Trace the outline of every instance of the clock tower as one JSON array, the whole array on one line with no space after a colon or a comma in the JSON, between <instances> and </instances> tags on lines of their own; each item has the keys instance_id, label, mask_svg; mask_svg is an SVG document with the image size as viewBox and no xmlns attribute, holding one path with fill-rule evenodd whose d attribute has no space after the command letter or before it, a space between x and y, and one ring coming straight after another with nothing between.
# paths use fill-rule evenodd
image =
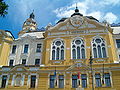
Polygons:
<instances>
[{"instance_id":1,"label":"clock tower","mask_svg":"<svg viewBox=\"0 0 120 90\"><path fill-rule=\"evenodd\" d=\"M33 32L36 31L37 27L37 24L34 18L35 18L35 16L33 12L32 12L29 17L24 23L22 28L22 32L21 30L18 35L20 36L24 34L25 33L29 32Z\"/></svg>"}]
</instances>

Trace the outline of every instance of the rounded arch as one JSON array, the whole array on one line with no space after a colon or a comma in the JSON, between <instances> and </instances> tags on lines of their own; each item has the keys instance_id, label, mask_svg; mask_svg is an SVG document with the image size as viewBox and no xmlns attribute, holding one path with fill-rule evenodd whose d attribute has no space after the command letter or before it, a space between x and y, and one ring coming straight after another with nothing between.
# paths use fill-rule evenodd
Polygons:
<instances>
[{"instance_id":1,"label":"rounded arch","mask_svg":"<svg viewBox=\"0 0 120 90\"><path fill-rule=\"evenodd\" d=\"M83 39L84 38L79 37L75 37L77 38L72 39L71 44L71 58L74 59L85 59L85 43Z\"/></svg>"},{"instance_id":2,"label":"rounded arch","mask_svg":"<svg viewBox=\"0 0 120 90\"><path fill-rule=\"evenodd\" d=\"M92 44L92 53L94 58L106 58L107 56L106 46L106 42L104 38L100 36L97 36L93 37L91 44L92 42L91 46Z\"/></svg>"},{"instance_id":3,"label":"rounded arch","mask_svg":"<svg viewBox=\"0 0 120 90\"><path fill-rule=\"evenodd\" d=\"M56 39L55 38L52 42L51 47L51 57L52 55L51 60L64 60L64 53L65 49L64 51L65 47L65 44L63 39L59 38Z\"/></svg>"}]
</instances>

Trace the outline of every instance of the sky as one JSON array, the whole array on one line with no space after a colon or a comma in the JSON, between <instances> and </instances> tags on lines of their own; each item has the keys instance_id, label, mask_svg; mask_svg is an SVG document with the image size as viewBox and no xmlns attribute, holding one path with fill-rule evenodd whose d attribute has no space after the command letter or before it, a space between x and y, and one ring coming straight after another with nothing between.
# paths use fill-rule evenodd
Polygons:
<instances>
[{"instance_id":1,"label":"sky","mask_svg":"<svg viewBox=\"0 0 120 90\"><path fill-rule=\"evenodd\" d=\"M4 0L9 6L8 11L8 15L7 13L6 17L0 17L0 29L4 30L8 30L11 31L15 38L19 37L17 36L18 32L22 30L22 26L24 22L29 16L33 11L34 9L35 19L37 23L37 27L39 28L46 27L50 22L53 26L59 20L64 17L70 17L74 12L76 6L76 2L80 13L84 15L85 16L92 16L97 19L101 22L105 20L111 24L114 23L119 23L120 21L120 0Z\"/></svg>"}]
</instances>

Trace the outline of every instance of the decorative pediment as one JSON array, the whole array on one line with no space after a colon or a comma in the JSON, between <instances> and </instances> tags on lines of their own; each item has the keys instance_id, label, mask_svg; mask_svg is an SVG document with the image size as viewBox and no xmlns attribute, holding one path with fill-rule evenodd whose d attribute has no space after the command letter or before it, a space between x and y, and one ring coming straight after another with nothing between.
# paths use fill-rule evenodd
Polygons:
<instances>
[{"instance_id":1,"label":"decorative pediment","mask_svg":"<svg viewBox=\"0 0 120 90\"><path fill-rule=\"evenodd\" d=\"M89 66L83 63L76 63L72 65L65 70L65 71L69 71L81 69L86 68L86 69L90 67Z\"/></svg>"},{"instance_id":2,"label":"decorative pediment","mask_svg":"<svg viewBox=\"0 0 120 90\"><path fill-rule=\"evenodd\" d=\"M50 29L48 30L54 30L52 31L56 30L54 31L59 30L73 30L76 29L74 30L78 29L76 30L87 29L93 29L103 27L105 26L99 22L98 22L94 20L92 20L86 17L76 15L72 17L71 17L64 21L59 23Z\"/></svg>"},{"instance_id":3,"label":"decorative pediment","mask_svg":"<svg viewBox=\"0 0 120 90\"><path fill-rule=\"evenodd\" d=\"M10 71L15 72L15 71L18 72L26 72L28 70L24 68L26 67L22 66L15 66L15 67L10 70Z\"/></svg>"}]
</instances>

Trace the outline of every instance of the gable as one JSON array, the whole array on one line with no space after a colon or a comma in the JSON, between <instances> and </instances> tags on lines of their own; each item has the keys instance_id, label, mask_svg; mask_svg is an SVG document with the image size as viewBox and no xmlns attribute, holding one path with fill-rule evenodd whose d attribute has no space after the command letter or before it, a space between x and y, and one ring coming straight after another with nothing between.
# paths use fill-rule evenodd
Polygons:
<instances>
[{"instance_id":1,"label":"gable","mask_svg":"<svg viewBox=\"0 0 120 90\"><path fill-rule=\"evenodd\" d=\"M28 70L23 66L17 66L13 67L10 71L15 72L26 72Z\"/></svg>"},{"instance_id":2,"label":"gable","mask_svg":"<svg viewBox=\"0 0 120 90\"><path fill-rule=\"evenodd\" d=\"M90 19L84 16L75 15L75 16L69 18L64 21L59 23L52 27L52 26L48 28L46 32L47 32L48 35L61 35L72 34L76 34L80 33L78 34L82 33L80 34L93 33L103 33L108 31L106 28L105 24L99 22L95 20Z\"/></svg>"}]
</instances>

